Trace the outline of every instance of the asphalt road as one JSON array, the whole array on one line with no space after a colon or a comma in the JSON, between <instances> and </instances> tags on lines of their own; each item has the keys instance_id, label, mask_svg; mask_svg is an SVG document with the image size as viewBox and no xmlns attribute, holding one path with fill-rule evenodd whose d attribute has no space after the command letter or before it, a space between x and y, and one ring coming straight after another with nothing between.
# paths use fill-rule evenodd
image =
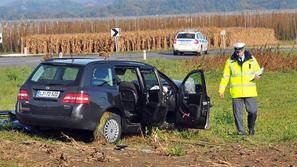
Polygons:
<instances>
[{"instance_id":1,"label":"asphalt road","mask_svg":"<svg viewBox=\"0 0 297 167\"><path fill-rule=\"evenodd\" d=\"M37 65L43 60L43 56L25 57L12 57L0 55L0 69L1 67L20 66ZM196 55L191 54L179 55L175 55L174 56L172 52L148 52L147 54L146 52L147 59L153 58L157 58L175 60L179 60L190 59L198 56ZM109 57L110 60L134 60L143 59L143 54L142 52L140 53L130 53L118 54L114 54ZM210 50L207 55L208 56L214 56L219 55L224 52L229 55L232 53L232 50L224 50L226 51L218 50ZM95 55L91 56L82 55L77 57L92 58L97 58L102 59L104 58ZM282 48L281 51L292 50L289 48Z\"/></svg>"},{"instance_id":2,"label":"asphalt road","mask_svg":"<svg viewBox=\"0 0 297 167\"><path fill-rule=\"evenodd\" d=\"M0 69L1 67L20 66L24 66L37 65L43 60L42 56L19 57L21 56L16 57L2 56L0 56ZM174 56L172 52L147 52L146 55L147 59L153 58L157 58L175 60L190 59L198 56L196 55L191 54L179 55L175 55ZM114 54L109 57L110 60L132 60L143 59L143 54L142 52L140 53L132 53L118 54ZM212 56L217 55L221 52L218 50L212 50L206 55L208 56ZM79 56L77 57L93 58L97 58L102 59L104 58L95 55L91 56L88 56L84 55L83 56ZM226 51L226 53L230 53L232 51Z\"/></svg>"}]
</instances>

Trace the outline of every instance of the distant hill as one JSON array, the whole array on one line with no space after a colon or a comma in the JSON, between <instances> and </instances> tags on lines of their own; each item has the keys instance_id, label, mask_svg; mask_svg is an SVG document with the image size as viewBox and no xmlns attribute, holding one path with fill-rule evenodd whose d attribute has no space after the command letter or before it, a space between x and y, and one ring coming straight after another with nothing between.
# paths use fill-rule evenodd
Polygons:
<instances>
[{"instance_id":1,"label":"distant hill","mask_svg":"<svg viewBox=\"0 0 297 167\"><path fill-rule=\"evenodd\" d=\"M286 9L297 9L297 0L0 0L0 19L4 20L27 19L59 18L95 17L131 16L161 15L188 14L202 12L217 12L238 11L245 10Z\"/></svg>"}]
</instances>

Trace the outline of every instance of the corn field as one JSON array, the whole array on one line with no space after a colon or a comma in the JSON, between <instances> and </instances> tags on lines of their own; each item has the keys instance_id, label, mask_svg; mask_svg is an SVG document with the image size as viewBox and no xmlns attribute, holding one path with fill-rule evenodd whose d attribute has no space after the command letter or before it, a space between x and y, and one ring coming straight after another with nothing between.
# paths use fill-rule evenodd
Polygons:
<instances>
[{"instance_id":1,"label":"corn field","mask_svg":"<svg viewBox=\"0 0 297 167\"><path fill-rule=\"evenodd\" d=\"M21 41L21 49L24 50L25 46L28 50L28 53L36 54L45 53L59 53L61 52L65 54L85 54L105 52L111 52L115 51L115 42L109 33L93 33L88 34L67 34L35 35L24 37ZM152 50L168 49L172 47L176 33L181 30L177 29L165 29L161 30L133 31L127 32L123 32L119 40L119 45L120 51L129 51ZM250 45L259 45L274 44L277 42L274 31L273 29L257 28L251 28L247 29L243 28L223 28L226 32L226 46L232 46L232 44L239 41L243 41ZM222 47L223 44L220 33L222 29L220 28L208 28L196 28L196 30L202 31L207 37L209 41L209 47Z\"/></svg>"},{"instance_id":2,"label":"corn field","mask_svg":"<svg viewBox=\"0 0 297 167\"><path fill-rule=\"evenodd\" d=\"M85 33L89 34L98 33L109 33L111 28L120 27L123 32L132 32L137 33L146 32L152 30L169 30L167 29L181 30L196 27L216 27L220 28L225 27L239 27L248 29L251 28L270 28L274 30L277 39L284 40L291 40L296 39L297 33L297 11L281 11L277 12L248 12L229 14L206 14L182 16L147 17L129 18L103 19L92 19L86 20L82 19L78 20L45 20L29 21L7 22L2 22L3 34L3 45L1 50L5 52L21 52L22 45L21 38L39 34L76 34Z\"/></svg>"}]
</instances>

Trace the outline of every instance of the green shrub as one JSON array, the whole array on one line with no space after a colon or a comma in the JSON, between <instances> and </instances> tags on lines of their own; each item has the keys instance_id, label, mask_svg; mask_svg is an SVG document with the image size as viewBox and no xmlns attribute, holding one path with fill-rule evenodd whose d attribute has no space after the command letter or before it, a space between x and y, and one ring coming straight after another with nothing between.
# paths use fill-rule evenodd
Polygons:
<instances>
[{"instance_id":1,"label":"green shrub","mask_svg":"<svg viewBox=\"0 0 297 167\"><path fill-rule=\"evenodd\" d=\"M178 146L174 146L176 147L169 148L167 149L166 154L169 156L181 156L185 155L185 153L184 149Z\"/></svg>"}]
</instances>

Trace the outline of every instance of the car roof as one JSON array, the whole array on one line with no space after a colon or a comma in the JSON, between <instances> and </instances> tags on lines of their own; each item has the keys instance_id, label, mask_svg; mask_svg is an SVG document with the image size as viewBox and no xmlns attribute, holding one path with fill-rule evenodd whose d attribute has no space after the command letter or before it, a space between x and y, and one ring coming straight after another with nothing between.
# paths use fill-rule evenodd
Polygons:
<instances>
[{"instance_id":1,"label":"car roof","mask_svg":"<svg viewBox=\"0 0 297 167\"><path fill-rule=\"evenodd\" d=\"M185 33L201 33L197 31L193 32L195 31L187 31L189 32L186 31L184 32L178 32L178 34Z\"/></svg>"},{"instance_id":2,"label":"car roof","mask_svg":"<svg viewBox=\"0 0 297 167\"><path fill-rule=\"evenodd\" d=\"M50 59L43 62L45 64L63 64L76 65L85 66L89 64L98 63L107 63L115 65L136 66L144 68L154 68L154 67L148 64L140 62L135 61L121 60L105 60L97 58L52 58L54 59Z\"/></svg>"}]
</instances>

